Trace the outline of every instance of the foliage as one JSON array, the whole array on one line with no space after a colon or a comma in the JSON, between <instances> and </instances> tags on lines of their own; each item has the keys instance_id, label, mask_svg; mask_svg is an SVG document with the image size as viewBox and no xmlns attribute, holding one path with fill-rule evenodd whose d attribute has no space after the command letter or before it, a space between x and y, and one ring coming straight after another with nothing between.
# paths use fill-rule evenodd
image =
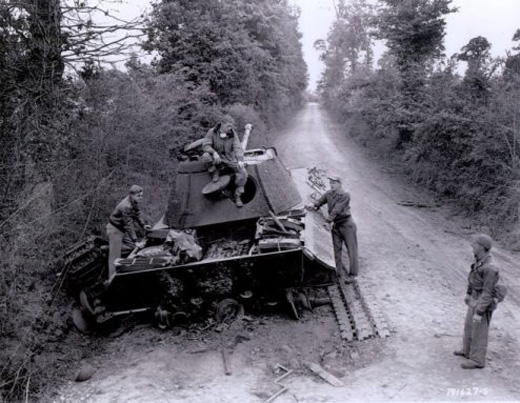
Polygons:
<instances>
[{"instance_id":1,"label":"foliage","mask_svg":"<svg viewBox=\"0 0 520 403\"><path fill-rule=\"evenodd\" d=\"M373 17L373 8L364 0L357 0L347 3L342 0L338 4L338 18L333 24L328 36L327 41L319 40L315 42L315 47L321 51L321 59L324 63L326 68L318 86L326 105L333 107L337 97L342 97L336 92L340 90L337 84L346 80L351 76L356 76L372 69L373 53L369 22Z\"/></svg>"},{"instance_id":2,"label":"foliage","mask_svg":"<svg viewBox=\"0 0 520 403\"><path fill-rule=\"evenodd\" d=\"M220 105L242 104L251 106L260 111L264 119L278 123L287 112L300 105L302 92L307 84L306 71L299 41L300 35L297 30L297 17L288 6L287 1L272 2L263 0L247 2L232 0L220 1L216 0L206 1L165 0L155 4L147 27L148 40L145 45L146 50L159 52L154 64L159 73L181 72L194 87L206 86Z\"/></svg>"},{"instance_id":3,"label":"foliage","mask_svg":"<svg viewBox=\"0 0 520 403\"><path fill-rule=\"evenodd\" d=\"M320 88L326 106L348 125L360 119L369 126L356 133L359 139L379 153L402 163L403 169L413 180L435 191L439 197L454 200L472 216L498 236L504 236L518 226L520 193L519 140L520 83L518 47L511 49L504 60L490 58L490 44L485 37L475 37L450 59L442 58L445 23L442 16L455 11L450 6L451 1L409 0L403 1L381 0L371 21L374 37L386 41L388 50L374 70L364 69L362 73L348 69L348 54L337 45L349 41L349 32L340 26L343 22L341 14L329 35L327 43L321 43L322 54L326 65ZM468 63L465 74L461 78L456 72L460 62ZM512 40L519 40L518 30Z\"/></svg>"},{"instance_id":4,"label":"foliage","mask_svg":"<svg viewBox=\"0 0 520 403\"><path fill-rule=\"evenodd\" d=\"M491 45L486 38L480 36L470 40L461 50L461 53L456 55L457 59L467 62L467 69L464 78L464 85L467 87L465 93L477 102L487 102L489 94L490 86L489 81L496 67L491 61L490 52Z\"/></svg>"},{"instance_id":5,"label":"foliage","mask_svg":"<svg viewBox=\"0 0 520 403\"><path fill-rule=\"evenodd\" d=\"M457 10L449 7L452 0L380 0L379 7L374 23L377 28L374 36L385 41L390 53L395 57L395 61L401 73L405 75L408 70L413 70L417 65L422 66L429 60L440 57L444 49L443 40L445 33L445 25L444 16Z\"/></svg>"},{"instance_id":6,"label":"foliage","mask_svg":"<svg viewBox=\"0 0 520 403\"><path fill-rule=\"evenodd\" d=\"M252 146L264 145L270 125L279 123L300 104L307 81L297 27L297 13L285 0L244 2L240 1L166 1L156 5L148 27L149 41L146 49L158 50L160 56L153 67L141 64L134 56L127 62L127 72L103 69L101 58L116 53L125 58L126 41L138 35L139 21L119 21L105 7L110 1L31 0L26 2L0 1L0 187L0 238L2 242L0 276L0 397L12 401L33 399L49 379L63 375L71 360L79 359L82 354L74 344L78 342L67 318L71 303L62 293L64 270L59 261L66 248L90 234L103 235L107 217L115 205L126 195L131 184L138 183L145 189L144 215L153 223L164 213L170 187L174 187L177 150L188 142L200 138L225 113L233 114L240 128L246 123L254 123ZM94 23L94 14L106 13L109 22L101 26ZM113 40L104 35L123 29L126 34ZM73 77L63 77L66 65L76 72Z\"/></svg>"}]
</instances>

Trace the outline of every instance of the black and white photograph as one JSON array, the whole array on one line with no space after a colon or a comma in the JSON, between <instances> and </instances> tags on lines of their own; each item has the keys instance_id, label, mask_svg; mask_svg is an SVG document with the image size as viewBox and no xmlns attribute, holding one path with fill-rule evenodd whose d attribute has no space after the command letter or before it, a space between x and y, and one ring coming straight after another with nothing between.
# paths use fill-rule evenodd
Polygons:
<instances>
[{"instance_id":1,"label":"black and white photograph","mask_svg":"<svg viewBox=\"0 0 520 403\"><path fill-rule=\"evenodd\" d=\"M0 0L0 403L217 403L520 402L520 163L520 0Z\"/></svg>"}]
</instances>

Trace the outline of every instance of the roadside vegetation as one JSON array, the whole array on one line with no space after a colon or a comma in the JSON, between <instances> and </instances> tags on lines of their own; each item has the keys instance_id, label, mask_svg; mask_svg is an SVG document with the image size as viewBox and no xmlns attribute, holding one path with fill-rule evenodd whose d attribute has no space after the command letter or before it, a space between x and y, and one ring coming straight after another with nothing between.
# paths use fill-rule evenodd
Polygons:
<instances>
[{"instance_id":1,"label":"roadside vegetation","mask_svg":"<svg viewBox=\"0 0 520 403\"><path fill-rule=\"evenodd\" d=\"M472 39L455 55L445 55L443 41L445 34L445 16L456 11L449 0L417 0L405 1L381 0L375 3L364 0L338 0L337 5L337 18L326 40L315 43L327 68L318 86L322 102L359 140L382 158L392 160L416 183L434 191L441 200L454 202L484 230L515 249L520 249L519 205L520 197L520 30L511 33L511 38L519 44L498 59L490 56L491 43L481 35ZM374 44L377 39L386 45L386 51L376 65L374 61Z\"/></svg>"},{"instance_id":2,"label":"roadside vegetation","mask_svg":"<svg viewBox=\"0 0 520 403\"><path fill-rule=\"evenodd\" d=\"M158 220L164 212L177 161L176 152L180 146L203 135L225 112L235 116L240 133L244 123L253 123L252 147L267 143L270 129L281 124L301 106L307 81L306 67L303 60L297 23L298 13L286 1L190 0L157 0L149 17L127 23L114 18L111 23L96 24L95 11L110 16L110 1L82 2L63 0L35 0L17 2L7 0L0 5L0 243L0 401L34 401L45 385L64 375L73 360L83 358L68 317L71 302L63 291L64 268L59 261L66 249L89 235L103 235L108 215L132 184L137 183L145 188L145 214L150 221ZM144 49L156 55L151 65L141 63L123 40L102 40L102 36L118 30L129 38L140 38ZM124 71L105 67L99 62L108 58L127 59Z\"/></svg>"}]
</instances>

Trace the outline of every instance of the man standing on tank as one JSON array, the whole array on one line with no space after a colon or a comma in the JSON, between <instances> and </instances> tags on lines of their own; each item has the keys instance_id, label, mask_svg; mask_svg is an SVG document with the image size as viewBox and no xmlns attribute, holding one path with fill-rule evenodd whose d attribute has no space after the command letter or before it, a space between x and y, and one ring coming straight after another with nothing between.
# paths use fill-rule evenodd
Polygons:
<instances>
[{"instance_id":1,"label":"man standing on tank","mask_svg":"<svg viewBox=\"0 0 520 403\"><path fill-rule=\"evenodd\" d=\"M121 257L122 251L127 254L137 247L140 248L144 246L144 241L139 239L139 234L143 231L149 230L151 227L143 219L141 215L140 205L143 197L143 189L137 185L132 185L127 196L119 203L109 217L109 222L106 227L107 234L109 241L109 270L108 279L110 283L116 273L114 260Z\"/></svg>"}]
</instances>

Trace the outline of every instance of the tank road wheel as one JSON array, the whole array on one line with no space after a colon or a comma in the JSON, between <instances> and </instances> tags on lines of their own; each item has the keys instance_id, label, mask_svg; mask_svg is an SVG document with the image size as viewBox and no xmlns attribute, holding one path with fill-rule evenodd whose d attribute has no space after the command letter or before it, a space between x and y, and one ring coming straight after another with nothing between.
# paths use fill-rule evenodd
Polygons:
<instances>
[{"instance_id":1,"label":"tank road wheel","mask_svg":"<svg viewBox=\"0 0 520 403\"><path fill-rule=\"evenodd\" d=\"M240 317L244 315L244 310L243 306L233 299L230 298L222 300L218 305L217 308L217 321L220 323L227 322L231 322Z\"/></svg>"},{"instance_id":2,"label":"tank road wheel","mask_svg":"<svg viewBox=\"0 0 520 403\"><path fill-rule=\"evenodd\" d=\"M159 306L154 313L155 324L159 329L164 330L165 330L171 327L170 318L170 312L163 308Z\"/></svg>"},{"instance_id":3,"label":"tank road wheel","mask_svg":"<svg viewBox=\"0 0 520 403\"><path fill-rule=\"evenodd\" d=\"M178 311L173 313L159 306L154 313L155 324L158 328L162 330L166 330L171 328L176 325L184 323L188 317L186 313L182 311Z\"/></svg>"}]
</instances>

